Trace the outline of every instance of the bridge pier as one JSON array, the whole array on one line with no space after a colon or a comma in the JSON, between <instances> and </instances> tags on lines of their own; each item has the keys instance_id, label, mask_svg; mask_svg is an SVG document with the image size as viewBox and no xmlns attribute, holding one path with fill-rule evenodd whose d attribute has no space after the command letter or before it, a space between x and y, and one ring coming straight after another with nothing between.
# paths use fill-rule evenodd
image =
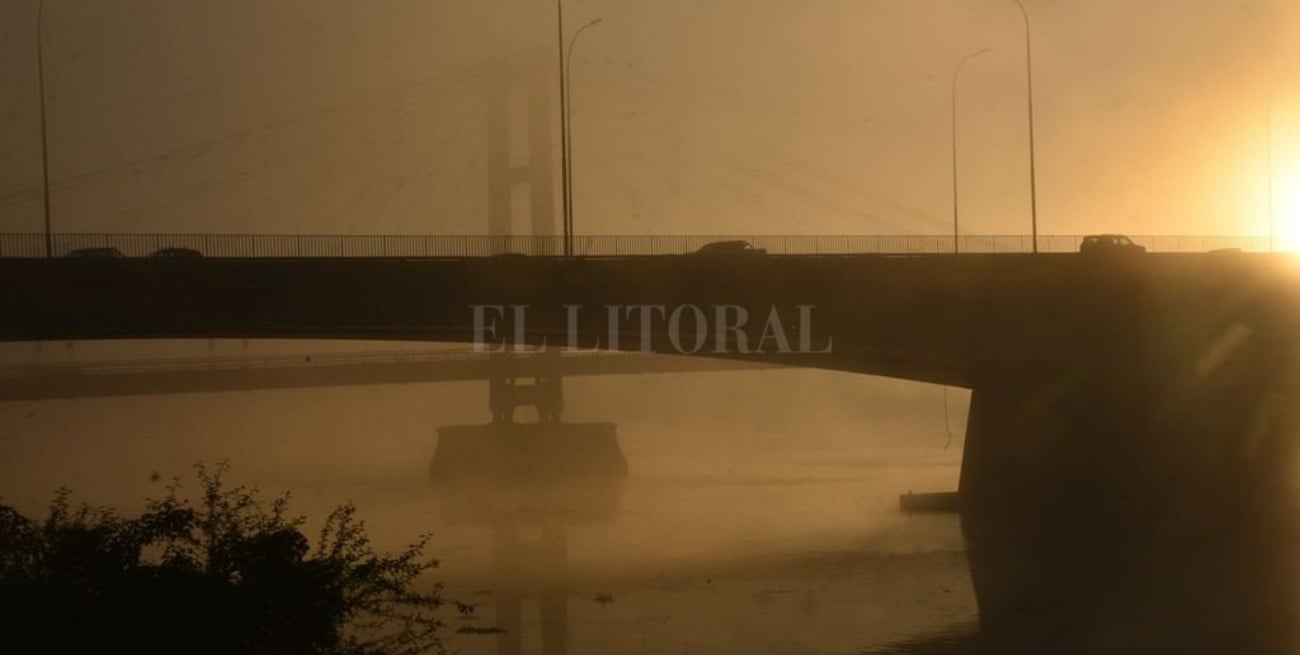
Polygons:
<instances>
[{"instance_id":1,"label":"bridge pier","mask_svg":"<svg viewBox=\"0 0 1300 655\"><path fill-rule=\"evenodd\" d=\"M1096 370L1060 376L1015 375L973 387L959 485L964 512L980 515L1013 515L1017 518L1093 515L1139 521L1179 519L1194 504L1199 515L1211 507L1217 512L1251 511L1292 493L1300 467L1290 465L1298 454L1300 395L1291 383L1270 372L1253 368L1234 379L1154 378L1120 370Z\"/></svg>"},{"instance_id":2,"label":"bridge pier","mask_svg":"<svg viewBox=\"0 0 1300 655\"><path fill-rule=\"evenodd\" d=\"M1237 369L1208 374L1189 366L1181 375L1149 376L1124 367L1081 366L1069 375L1009 374L974 386L959 485L963 526L983 634L994 643L1051 648L1069 644L1080 652L1114 652L1114 647L1080 646L1106 631L1202 651L1207 637L1226 640L1210 651L1230 652L1244 640L1272 640L1262 652L1289 652L1299 635L1279 635L1277 625L1290 625L1300 593L1300 558L1293 555L1300 544L1300 456L1296 392L1267 353L1255 358L1245 353ZM1224 598L1240 598L1247 609L1234 616L1218 616ZM1184 634L1147 634L1158 626Z\"/></svg>"},{"instance_id":3,"label":"bridge pier","mask_svg":"<svg viewBox=\"0 0 1300 655\"><path fill-rule=\"evenodd\" d=\"M534 406L538 414L538 420L543 423L559 422L563 406L563 395L562 376L553 374L544 374L535 377L531 383L523 382L520 378L497 375L489 379L489 403L494 423L513 423L515 411L522 406Z\"/></svg>"}]
</instances>

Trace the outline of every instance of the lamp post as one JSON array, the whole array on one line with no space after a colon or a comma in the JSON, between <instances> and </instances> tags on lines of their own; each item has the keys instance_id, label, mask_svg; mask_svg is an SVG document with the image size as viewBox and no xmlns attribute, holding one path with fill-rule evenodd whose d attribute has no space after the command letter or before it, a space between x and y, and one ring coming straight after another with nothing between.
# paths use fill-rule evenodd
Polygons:
<instances>
[{"instance_id":1,"label":"lamp post","mask_svg":"<svg viewBox=\"0 0 1300 655\"><path fill-rule=\"evenodd\" d=\"M567 257L571 255L568 189L568 151L567 90L565 70L564 27L562 0L557 0L557 42L558 56L560 60L559 79L559 88L561 108L561 160L562 190L563 253Z\"/></svg>"},{"instance_id":2,"label":"lamp post","mask_svg":"<svg viewBox=\"0 0 1300 655\"><path fill-rule=\"evenodd\" d=\"M570 90L572 53L578 38L585 30L602 22L603 18L596 18L585 24L575 32L569 43L565 57L564 68L565 83L564 88L564 121L568 127L564 134L568 156L565 162L565 197L567 204L567 211L566 250L568 254L573 255L573 242L575 238L574 213L573 172L572 162L573 158L573 128L571 118L572 103Z\"/></svg>"},{"instance_id":3,"label":"lamp post","mask_svg":"<svg viewBox=\"0 0 1300 655\"><path fill-rule=\"evenodd\" d=\"M571 170L571 149L568 81L569 59L574 43L581 32L603 20L598 18L591 21L581 27L568 42L567 51L564 36L563 0L557 0L557 44L560 67L561 141L563 235L563 249L566 257L573 255L573 233Z\"/></svg>"},{"instance_id":4,"label":"lamp post","mask_svg":"<svg viewBox=\"0 0 1300 655\"><path fill-rule=\"evenodd\" d=\"M40 97L40 118L42 165L43 210L46 258L53 258L53 244L51 228L51 211L49 173L49 164L44 64L43 32L44 0L38 0L38 7L36 24L38 79L38 90Z\"/></svg>"},{"instance_id":5,"label":"lamp post","mask_svg":"<svg viewBox=\"0 0 1300 655\"><path fill-rule=\"evenodd\" d=\"M1012 0L1020 10L1024 22L1026 58L1026 71L1028 114L1029 151L1031 203L1031 217L1032 249L1033 253L1038 253L1037 233L1037 217L1035 146L1032 58L1031 33L1029 15L1021 0Z\"/></svg>"},{"instance_id":6,"label":"lamp post","mask_svg":"<svg viewBox=\"0 0 1300 655\"><path fill-rule=\"evenodd\" d=\"M957 139L958 103L957 85L960 74L967 63L977 57L990 51L992 48L986 48L966 55L958 64L953 74L951 97L952 102L951 121L952 155L952 182L953 204L953 237L954 253L959 253L959 201L958 178L958 143Z\"/></svg>"}]
</instances>

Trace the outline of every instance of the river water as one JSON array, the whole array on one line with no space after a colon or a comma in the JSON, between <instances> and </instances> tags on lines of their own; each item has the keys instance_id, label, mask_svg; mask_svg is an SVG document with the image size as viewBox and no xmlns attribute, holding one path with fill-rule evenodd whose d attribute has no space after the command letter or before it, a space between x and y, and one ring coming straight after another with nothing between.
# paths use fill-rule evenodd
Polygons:
<instances>
[{"instance_id":1,"label":"river water","mask_svg":"<svg viewBox=\"0 0 1300 655\"><path fill-rule=\"evenodd\" d=\"M897 490L907 483L951 484L956 474L952 456L917 457L911 464L883 465L879 453L819 452L800 461L797 453L770 452L730 461L712 473L666 459L631 456L631 470L610 517L571 519L532 516L514 521L458 520L448 526L444 514L427 506L430 496L441 510L441 499L422 479L370 489L364 507L385 521L416 523L425 515L434 526L448 597L475 608L469 615L449 614L449 644L462 653L863 653L920 635L965 629L978 620L959 522L954 515L903 515L898 510ZM506 560L504 572L493 553ZM875 466L862 461L874 455Z\"/></svg>"},{"instance_id":2,"label":"river water","mask_svg":"<svg viewBox=\"0 0 1300 655\"><path fill-rule=\"evenodd\" d=\"M230 459L232 481L257 483L268 495L291 489L294 509L314 521L340 502L355 501L379 549L397 548L427 531L447 598L445 643L460 653L697 654L1155 652L1300 653L1300 550L1291 530L1255 530L1280 513L1206 524L1198 534L1128 536L1131 549L1109 533L1079 532L1048 548L1039 531L1030 550L1014 530L999 532L995 548L970 546L971 525L953 514L903 514L897 504L902 493L954 490L960 466L965 397L932 388L790 373L761 379L738 373L632 382L586 381L567 386L570 421L618 421L618 440L628 471L616 484L578 486L571 496L596 507L588 512L466 512L461 492L431 485L427 469L438 426L485 423L483 385L430 385L1 404L0 409L0 500L37 515L56 486L67 484L79 499L132 511L172 477L186 478L192 462ZM1092 553L1108 548L1115 566L1086 568ZM806 396L772 395L794 387Z\"/></svg>"}]
</instances>

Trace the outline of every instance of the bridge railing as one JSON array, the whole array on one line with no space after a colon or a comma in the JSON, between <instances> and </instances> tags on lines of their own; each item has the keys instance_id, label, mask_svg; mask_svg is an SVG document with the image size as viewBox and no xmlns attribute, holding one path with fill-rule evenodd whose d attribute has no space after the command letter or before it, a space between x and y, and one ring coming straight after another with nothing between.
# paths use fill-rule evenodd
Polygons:
<instances>
[{"instance_id":1,"label":"bridge railing","mask_svg":"<svg viewBox=\"0 0 1300 655\"><path fill-rule=\"evenodd\" d=\"M188 248L210 257L249 258L323 257L327 258L376 257L410 258L490 256L511 253L540 256L561 254L564 242L561 236L400 235L229 234L126 234L88 233L52 235L54 256L89 248L114 248L129 257L142 257L165 248ZM583 256L624 256L681 254L692 252L711 242L742 239L773 254L905 254L950 253L956 249L964 253L1031 253L1033 240L1028 235L965 235L955 240L949 235L597 235L575 237L575 254ZM1254 236L1145 235L1129 237L1152 252L1197 252L1233 248L1248 251L1268 251L1268 237ZM0 258L37 258L46 256L45 235L37 233L0 234ZM1038 251L1050 253L1077 252L1083 235L1038 236Z\"/></svg>"}]
</instances>

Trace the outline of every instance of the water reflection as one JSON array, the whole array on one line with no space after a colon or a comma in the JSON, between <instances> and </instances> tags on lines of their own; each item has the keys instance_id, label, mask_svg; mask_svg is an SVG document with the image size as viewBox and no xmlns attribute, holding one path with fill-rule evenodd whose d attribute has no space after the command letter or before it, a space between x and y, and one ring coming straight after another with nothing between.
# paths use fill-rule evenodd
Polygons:
<instances>
[{"instance_id":1,"label":"water reflection","mask_svg":"<svg viewBox=\"0 0 1300 655\"><path fill-rule=\"evenodd\" d=\"M568 652L568 591L565 585L567 562L566 526L562 518L554 516L543 519L538 537L530 539L520 534L521 525L516 521L503 520L493 526L493 586L496 626L501 632L497 633L497 652L501 655L516 655L523 652L523 612L525 600L536 599L539 608L541 631L541 652L546 655L562 655Z\"/></svg>"},{"instance_id":2,"label":"water reflection","mask_svg":"<svg viewBox=\"0 0 1300 655\"><path fill-rule=\"evenodd\" d=\"M576 424L548 421L536 423L495 422L487 425L441 428L437 450L429 472L439 491L444 522L477 525L491 532L493 625L485 628L469 627L461 631L495 634L498 655L519 655L525 652L525 606L536 600L540 621L540 652L544 655L568 654L569 605L567 532L570 525L606 521L614 518L627 476L627 463L617 441L613 423Z\"/></svg>"},{"instance_id":3,"label":"water reflection","mask_svg":"<svg viewBox=\"0 0 1300 655\"><path fill-rule=\"evenodd\" d=\"M473 616L454 620L452 646L463 653L745 653L777 648L781 653L852 652L855 647L973 616L973 608L955 517L920 517L903 521L892 504L895 469L863 463L888 460L877 453L771 452L753 457L682 458L658 440L635 447L636 474L629 481L626 462L612 432L589 431L586 437L562 436L561 424L498 424L442 430L433 468L444 525L472 527L478 544L491 543L490 571L461 573L455 592L482 604ZM458 567L469 553L461 551L443 560ZM887 515L891 528L883 530L877 521ZM863 500L874 497L883 501L879 508Z\"/></svg>"},{"instance_id":4,"label":"water reflection","mask_svg":"<svg viewBox=\"0 0 1300 655\"><path fill-rule=\"evenodd\" d=\"M472 527L491 545L491 574L478 579L483 592L479 614L454 626L493 634L455 644L464 653L739 653L761 651L792 653L1126 653L1173 652L1300 653L1296 618L1300 615L1300 550L1290 505L1252 502L1224 512L1176 512L1134 520L1111 515L994 513L928 517L883 516L861 506L818 518L848 525L837 532L789 530L818 508L850 506L867 488L828 470L819 475L733 475L661 482L637 476L628 481L626 462L613 434L545 440L529 431L559 429L514 425L479 443L450 446L462 465L460 479L445 478L439 488L444 521ZM691 548L711 521L713 536L737 533L722 556L710 558ZM741 515L755 506L768 513L760 519ZM891 541L890 531L909 533Z\"/></svg>"}]
</instances>

